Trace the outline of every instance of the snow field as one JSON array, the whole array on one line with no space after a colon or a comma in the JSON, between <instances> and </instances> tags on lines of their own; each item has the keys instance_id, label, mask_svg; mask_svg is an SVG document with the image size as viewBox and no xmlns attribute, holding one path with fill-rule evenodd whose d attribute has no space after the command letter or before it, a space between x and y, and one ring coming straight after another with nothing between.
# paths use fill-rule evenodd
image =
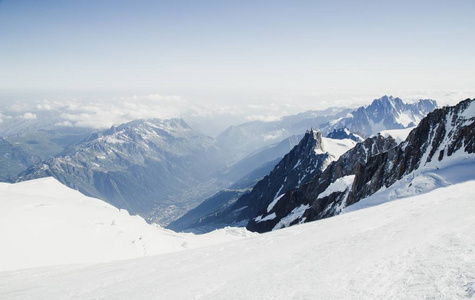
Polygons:
<instances>
[{"instance_id":1,"label":"snow field","mask_svg":"<svg viewBox=\"0 0 475 300\"><path fill-rule=\"evenodd\" d=\"M124 210L120 210L100 200L84 196L76 191L64 186L51 177L13 184L0 183L0 239L5 246L0 247L0 271L60 264L105 262L183 250L254 235L242 228L226 228L198 237L192 234L183 234L164 229L156 225L147 224L141 217L131 216Z\"/></svg>"},{"instance_id":2,"label":"snow field","mask_svg":"<svg viewBox=\"0 0 475 300\"><path fill-rule=\"evenodd\" d=\"M469 180L462 183L436 189L428 193L390 202L327 219L288 228L231 242L194 249L122 261L90 265L66 265L14 271L0 272L0 299L148 299L152 298L169 299L461 299L474 297L475 290L475 180Z\"/></svg>"}]
</instances>

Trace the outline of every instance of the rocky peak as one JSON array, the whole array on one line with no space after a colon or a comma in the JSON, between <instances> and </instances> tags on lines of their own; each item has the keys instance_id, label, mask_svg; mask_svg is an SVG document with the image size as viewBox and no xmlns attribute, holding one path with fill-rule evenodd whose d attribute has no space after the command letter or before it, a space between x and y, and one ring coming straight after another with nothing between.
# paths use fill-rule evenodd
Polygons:
<instances>
[{"instance_id":1,"label":"rocky peak","mask_svg":"<svg viewBox=\"0 0 475 300\"><path fill-rule=\"evenodd\" d=\"M306 133L299 144L296 146L301 149L300 152L304 155L321 154L325 152L322 137L322 133L318 131L317 131L312 128L311 130L307 130Z\"/></svg>"},{"instance_id":2,"label":"rocky peak","mask_svg":"<svg viewBox=\"0 0 475 300\"><path fill-rule=\"evenodd\" d=\"M369 105L366 109L368 113L372 118L375 123L381 122L386 116L391 115L397 114L404 110L404 105L403 101L399 98L391 96L384 96L374 100L371 105Z\"/></svg>"}]
</instances>

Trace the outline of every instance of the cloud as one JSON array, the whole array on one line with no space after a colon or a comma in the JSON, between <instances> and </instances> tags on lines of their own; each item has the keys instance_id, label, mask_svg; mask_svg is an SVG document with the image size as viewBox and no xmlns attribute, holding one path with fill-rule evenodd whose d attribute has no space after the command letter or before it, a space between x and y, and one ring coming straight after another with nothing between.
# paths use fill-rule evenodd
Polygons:
<instances>
[{"instance_id":1,"label":"cloud","mask_svg":"<svg viewBox=\"0 0 475 300\"><path fill-rule=\"evenodd\" d=\"M285 132L287 130L283 129L280 129L282 130L278 130L271 132L265 136L264 137L264 141L272 140L276 140L276 139L280 140Z\"/></svg>"},{"instance_id":2,"label":"cloud","mask_svg":"<svg viewBox=\"0 0 475 300\"><path fill-rule=\"evenodd\" d=\"M51 104L47 103L42 103L44 104L38 104L35 106L37 110L42 111L49 111L53 109L53 106Z\"/></svg>"},{"instance_id":3,"label":"cloud","mask_svg":"<svg viewBox=\"0 0 475 300\"><path fill-rule=\"evenodd\" d=\"M8 109L9 110L13 112L24 112L31 109L31 106L29 104L23 103L16 103L9 106Z\"/></svg>"},{"instance_id":4,"label":"cloud","mask_svg":"<svg viewBox=\"0 0 475 300\"><path fill-rule=\"evenodd\" d=\"M33 113L29 112L24 113L22 116L21 114L21 118L30 120L37 119L37 115Z\"/></svg>"},{"instance_id":5,"label":"cloud","mask_svg":"<svg viewBox=\"0 0 475 300\"><path fill-rule=\"evenodd\" d=\"M56 124L60 126L90 127L98 129L105 128L138 119L158 118L162 119L179 117L182 112L189 109L190 104L179 96L165 96L155 94L143 96L137 95L127 97L121 97L107 100L85 101L70 100L61 102L60 105L57 103L48 102L47 106L61 111L60 118ZM42 103L36 106L43 109L47 107Z\"/></svg>"},{"instance_id":6,"label":"cloud","mask_svg":"<svg viewBox=\"0 0 475 300\"><path fill-rule=\"evenodd\" d=\"M474 94L474 91L427 91L423 90L413 91L385 91L380 93L372 91L344 91L336 90L323 93L315 92L307 92L269 96L250 97L238 96L221 101L198 101L193 98L189 99L176 95L165 95L159 94L137 95L102 98L74 98L44 99L30 103L15 103L1 108L0 121L5 128L9 126L9 120L19 118L40 121L46 120L57 126L86 127L97 129L102 129L128 122L137 119L157 118L162 119L181 117L194 128L200 131L213 136L218 134L229 126L251 121L275 121L284 116L295 114L309 110L325 109L329 107L348 107L352 108L370 104L373 99L378 98L385 94L390 94L400 97L406 101L413 99L430 98L437 100L440 105L453 104ZM278 133L266 137L269 139L278 138Z\"/></svg>"},{"instance_id":7,"label":"cloud","mask_svg":"<svg viewBox=\"0 0 475 300\"><path fill-rule=\"evenodd\" d=\"M252 115L248 116L245 116L246 120L253 121L257 121L270 122L279 120L283 117L282 116L268 115Z\"/></svg>"},{"instance_id":8,"label":"cloud","mask_svg":"<svg viewBox=\"0 0 475 300\"><path fill-rule=\"evenodd\" d=\"M73 123L72 123L68 121L65 121L61 122L55 123L55 126L62 126L69 127L73 127Z\"/></svg>"}]
</instances>

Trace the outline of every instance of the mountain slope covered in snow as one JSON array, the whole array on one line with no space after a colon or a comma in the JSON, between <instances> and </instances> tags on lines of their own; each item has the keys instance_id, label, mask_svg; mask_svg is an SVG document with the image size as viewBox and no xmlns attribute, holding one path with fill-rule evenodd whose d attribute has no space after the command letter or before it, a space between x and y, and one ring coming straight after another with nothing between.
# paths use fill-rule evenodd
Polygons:
<instances>
[{"instance_id":1,"label":"mountain slope covered in snow","mask_svg":"<svg viewBox=\"0 0 475 300\"><path fill-rule=\"evenodd\" d=\"M17 269L60 264L105 262L121 259L127 259L194 248L205 245L227 241L252 234L242 229L225 229L197 237L191 234L180 234L146 223L140 216L131 216L124 210L120 210L103 201L85 196L63 185L50 177L13 184L0 183L0 239L2 243L0 250L0 270Z\"/></svg>"},{"instance_id":2,"label":"mountain slope covered in snow","mask_svg":"<svg viewBox=\"0 0 475 300\"><path fill-rule=\"evenodd\" d=\"M228 243L131 260L92 265L69 265L4 272L0 272L0 299L143 299L339 299L465 299L475 297L475 218L475 181L471 181L435 190L426 194L407 198L362 210Z\"/></svg>"}]
</instances>

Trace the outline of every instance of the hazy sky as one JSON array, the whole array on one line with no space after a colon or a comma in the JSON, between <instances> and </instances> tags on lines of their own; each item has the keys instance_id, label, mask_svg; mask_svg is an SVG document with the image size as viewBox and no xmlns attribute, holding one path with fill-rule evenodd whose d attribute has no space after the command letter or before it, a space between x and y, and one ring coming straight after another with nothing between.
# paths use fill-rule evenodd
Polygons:
<instances>
[{"instance_id":1,"label":"hazy sky","mask_svg":"<svg viewBox=\"0 0 475 300\"><path fill-rule=\"evenodd\" d=\"M2 88L102 90L163 90L180 92L180 90L260 92L275 89L312 91L325 88L369 89L375 86L391 89L460 89L473 87L475 63L475 1L246 1L124 1L116 0L50 1L3 0L0 5L0 75Z\"/></svg>"},{"instance_id":2,"label":"hazy sky","mask_svg":"<svg viewBox=\"0 0 475 300\"><path fill-rule=\"evenodd\" d=\"M475 90L475 1L277 1L218 1L194 0L190 1L52 0L0 0L0 102L28 92L34 96L42 97L65 94L95 96L107 93L130 96L156 94L181 97L192 102L209 102L215 105L242 103L248 104L287 103L310 107L307 103L331 105L332 99L370 95L366 103L384 94L422 94L432 96L431 91L442 93Z\"/></svg>"}]
</instances>

